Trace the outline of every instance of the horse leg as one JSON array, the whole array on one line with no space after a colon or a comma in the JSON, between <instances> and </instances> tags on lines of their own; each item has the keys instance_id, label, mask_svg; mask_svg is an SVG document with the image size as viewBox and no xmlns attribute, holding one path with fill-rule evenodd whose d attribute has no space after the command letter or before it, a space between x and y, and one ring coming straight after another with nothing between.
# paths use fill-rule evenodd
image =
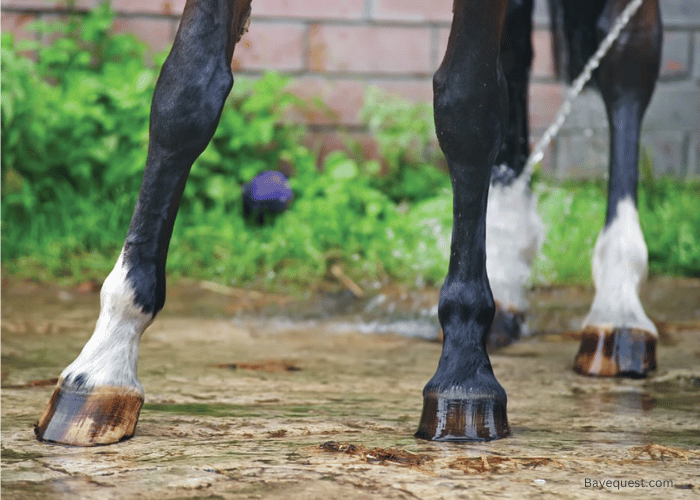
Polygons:
<instances>
[{"instance_id":1,"label":"horse leg","mask_svg":"<svg viewBox=\"0 0 700 500\"><path fill-rule=\"evenodd\" d=\"M532 39L532 20L533 0L509 0L503 31L501 46L501 61L508 88L509 111L505 137L497 158L493 174L493 182L507 184L520 175L529 155L529 133L528 94L530 70L533 58Z\"/></svg>"},{"instance_id":2,"label":"horse leg","mask_svg":"<svg viewBox=\"0 0 700 500\"><path fill-rule=\"evenodd\" d=\"M598 82L606 107L610 130L610 163L606 223L596 242L592 265L596 291L590 312L584 322L584 330L580 348L574 364L575 371L586 375L643 377L656 366L655 351L658 334L654 324L646 315L639 298L639 290L647 274L647 250L640 227L637 210L638 159L640 130L644 113L651 98L659 70L662 35L658 0L646 0L606 57L602 60L598 74ZM609 0L597 24L599 39L603 38L625 4Z\"/></svg>"},{"instance_id":3,"label":"horse leg","mask_svg":"<svg viewBox=\"0 0 700 500\"><path fill-rule=\"evenodd\" d=\"M489 195L486 238L487 258L487 270L496 305L496 312L488 338L487 347L491 349L504 346L519 338L525 328L524 322L527 305L524 295L525 286L530 274L531 264L539 248L543 233L542 224L536 209L536 201L531 192L528 178L519 178L529 155L528 90L531 65L533 56L532 43L532 0L509 0L504 25L501 46L501 62L507 83L509 108L505 137L493 170Z\"/></svg>"},{"instance_id":4,"label":"horse leg","mask_svg":"<svg viewBox=\"0 0 700 500\"><path fill-rule=\"evenodd\" d=\"M234 46L241 34L250 10L250 0L188 0L172 49L161 70L152 100L149 145L143 182L121 254L101 290L101 311L93 334L76 360L62 372L57 387L35 429L38 440L85 446L113 443L133 436L145 393L136 374L139 339L165 302L165 265L168 247L180 199L192 164L209 142L217 126L224 102L233 84L230 66Z\"/></svg>"},{"instance_id":5,"label":"horse leg","mask_svg":"<svg viewBox=\"0 0 700 500\"><path fill-rule=\"evenodd\" d=\"M507 1L455 0L453 21L445 56L433 79L435 119L438 139L447 160L453 187L453 226L450 261L447 277L441 290L438 313L444 334L442 354L436 372L423 391L424 407L416 437L434 440L487 440L501 438L510 434L506 413L506 394L494 376L485 347L486 336L494 316L494 304L486 273L485 224L487 196L492 166L501 143L507 110L507 91L499 60L501 33Z\"/></svg>"}]
</instances>

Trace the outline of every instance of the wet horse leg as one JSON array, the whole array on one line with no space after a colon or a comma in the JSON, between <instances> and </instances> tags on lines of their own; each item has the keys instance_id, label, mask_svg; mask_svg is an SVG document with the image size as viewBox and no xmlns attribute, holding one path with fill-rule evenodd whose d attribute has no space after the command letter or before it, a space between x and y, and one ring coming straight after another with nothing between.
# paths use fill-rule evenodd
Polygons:
<instances>
[{"instance_id":1,"label":"wet horse leg","mask_svg":"<svg viewBox=\"0 0 700 500\"><path fill-rule=\"evenodd\" d=\"M610 166L607 215L605 225L596 242L593 259L593 275L596 291L591 309L585 321L581 346L574 365L575 372L588 375L642 377L655 368L655 349L658 335L655 326L646 315L639 298L639 290L647 274L647 250L640 227L637 210L638 157L640 132L643 116L652 94L659 72L661 40L660 12L657 0L646 0L607 56L602 60L598 75L598 82L606 107L610 130ZM599 38L603 38L626 3L608 0L597 25Z\"/></svg>"},{"instance_id":2,"label":"wet horse leg","mask_svg":"<svg viewBox=\"0 0 700 500\"><path fill-rule=\"evenodd\" d=\"M443 349L436 373L424 388L424 409L416 437L435 440L486 440L504 437L510 434L506 413L506 394L494 376L485 347L486 337L494 315L494 304L486 273L485 224L487 196L492 166L501 143L507 111L506 83L499 64L499 51L506 1L456 0L454 4L454 16L445 57L434 77L434 104L436 128L439 142L447 160L453 187L454 217L450 260L448 274L441 290L438 313L444 332Z\"/></svg>"},{"instance_id":3,"label":"wet horse leg","mask_svg":"<svg viewBox=\"0 0 700 500\"><path fill-rule=\"evenodd\" d=\"M113 443L133 435L145 394L136 374L139 342L141 335L165 303L165 264L170 238L180 199L192 164L209 142L217 126L224 102L233 84L230 66L234 45L242 33L250 10L250 0L188 0L173 47L160 73L152 103L148 154L143 182L121 255L101 289L101 311L93 334L76 360L63 371L55 391L35 429L37 437L41 440L84 446Z\"/></svg>"},{"instance_id":4,"label":"wet horse leg","mask_svg":"<svg viewBox=\"0 0 700 500\"><path fill-rule=\"evenodd\" d=\"M509 110L505 137L497 158L493 175L494 181L506 184L510 182L521 173L529 155L529 128L528 99L529 79L533 57L532 40L532 22L533 0L508 0L508 5L501 44L501 61L508 88Z\"/></svg>"},{"instance_id":5,"label":"wet horse leg","mask_svg":"<svg viewBox=\"0 0 700 500\"><path fill-rule=\"evenodd\" d=\"M507 84L509 109L503 144L497 156L492 175L487 216L487 268L489 280L496 304L496 312L487 343L489 349L501 347L519 338L525 328L524 322L527 305L524 292L532 264L542 241L543 227L536 208L536 200L530 191L529 178L519 178L529 155L528 93L530 72L533 55L531 36L533 0L508 0L508 4L501 42L501 61Z\"/></svg>"}]
</instances>

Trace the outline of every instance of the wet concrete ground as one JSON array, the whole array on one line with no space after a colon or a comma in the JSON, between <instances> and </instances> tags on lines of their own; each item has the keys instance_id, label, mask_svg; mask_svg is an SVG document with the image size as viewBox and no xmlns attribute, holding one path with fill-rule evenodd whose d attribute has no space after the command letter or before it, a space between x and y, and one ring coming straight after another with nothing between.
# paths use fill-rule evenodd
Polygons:
<instances>
[{"instance_id":1,"label":"wet concrete ground","mask_svg":"<svg viewBox=\"0 0 700 500\"><path fill-rule=\"evenodd\" d=\"M430 443L413 439L422 407L421 389L436 369L441 344L425 338L437 334L433 315L438 292L405 293L395 288L360 302L345 294L328 294L304 300L186 282L170 287L167 308L142 339L139 374L147 396L134 439L115 445L83 449L37 443L31 430L54 388L50 382L77 354L92 331L98 310L98 294L4 279L2 295L2 499L88 499L399 498L598 498L607 494L622 498L697 498L700 493L700 280L652 280L644 298L649 313L660 325L663 336L658 351L659 370L646 380L599 380L577 376L570 370L578 345L574 331L589 306L590 290L574 287L542 289L530 293L532 336L492 355L494 371L509 395L509 417L514 436L505 440L479 444Z\"/></svg>"}]
</instances>

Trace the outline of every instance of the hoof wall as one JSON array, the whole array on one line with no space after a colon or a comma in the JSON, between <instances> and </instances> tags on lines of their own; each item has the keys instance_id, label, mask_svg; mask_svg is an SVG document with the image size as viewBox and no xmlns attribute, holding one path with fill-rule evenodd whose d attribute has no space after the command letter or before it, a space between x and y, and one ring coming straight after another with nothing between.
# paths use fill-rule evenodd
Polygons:
<instances>
[{"instance_id":1,"label":"hoof wall","mask_svg":"<svg viewBox=\"0 0 700 500\"><path fill-rule=\"evenodd\" d=\"M511 434L507 419L506 403L498 399L479 398L471 399L456 399L443 397L430 393L424 396L424 406L419 428L415 435L416 438L438 441L487 441L504 438Z\"/></svg>"},{"instance_id":2,"label":"hoof wall","mask_svg":"<svg viewBox=\"0 0 700 500\"><path fill-rule=\"evenodd\" d=\"M497 304L494 319L487 337L487 351L492 351L506 346L520 339L523 333L523 327L525 320L525 312L504 308Z\"/></svg>"},{"instance_id":3,"label":"hoof wall","mask_svg":"<svg viewBox=\"0 0 700 500\"><path fill-rule=\"evenodd\" d=\"M574 362L574 371L582 375L606 377L620 376L635 378L645 377L656 368L656 338L648 332L638 329L622 328L610 329L594 327L587 327L583 332L579 351Z\"/></svg>"},{"instance_id":4,"label":"hoof wall","mask_svg":"<svg viewBox=\"0 0 700 500\"><path fill-rule=\"evenodd\" d=\"M41 441L77 446L95 446L115 443L133 436L144 397L138 392L124 388L104 387L81 393L66 390L58 385L34 430L37 438Z\"/></svg>"}]
</instances>

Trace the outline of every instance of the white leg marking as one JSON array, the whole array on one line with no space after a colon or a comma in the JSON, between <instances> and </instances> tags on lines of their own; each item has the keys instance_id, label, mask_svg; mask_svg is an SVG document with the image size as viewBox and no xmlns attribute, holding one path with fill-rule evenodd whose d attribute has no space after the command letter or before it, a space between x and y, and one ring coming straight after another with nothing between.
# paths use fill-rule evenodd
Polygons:
<instances>
[{"instance_id":1,"label":"white leg marking","mask_svg":"<svg viewBox=\"0 0 700 500\"><path fill-rule=\"evenodd\" d=\"M531 265L543 241L544 227L537 211L537 201L530 191L528 179L521 176L507 186L497 185L490 186L486 220L486 236L487 272L494 299L505 307L523 311L528 307L524 294L524 287L530 276Z\"/></svg>"},{"instance_id":2,"label":"white leg marking","mask_svg":"<svg viewBox=\"0 0 700 500\"><path fill-rule=\"evenodd\" d=\"M82 388L74 381L76 377L82 375L84 385L83 389L88 390L97 386L108 386L129 387L143 394L143 390L137 376L138 347L141 335L153 320L153 316L142 312L140 307L134 303L135 295L126 277L128 269L124 264L122 253L112 271L104 282L101 292L101 309L94 333L84 347L77 359L66 368L60 376L64 380L68 377L68 387Z\"/></svg>"},{"instance_id":3,"label":"white leg marking","mask_svg":"<svg viewBox=\"0 0 700 500\"><path fill-rule=\"evenodd\" d=\"M597 240L592 261L592 271L596 292L590 312L584 321L583 327L590 326L621 328L637 328L647 331L656 336L658 335L655 325L646 315L639 297L639 291L647 277L647 249L639 223L638 215L635 204L631 198L625 198L618 203L616 217L610 225L602 230Z\"/></svg>"}]
</instances>

